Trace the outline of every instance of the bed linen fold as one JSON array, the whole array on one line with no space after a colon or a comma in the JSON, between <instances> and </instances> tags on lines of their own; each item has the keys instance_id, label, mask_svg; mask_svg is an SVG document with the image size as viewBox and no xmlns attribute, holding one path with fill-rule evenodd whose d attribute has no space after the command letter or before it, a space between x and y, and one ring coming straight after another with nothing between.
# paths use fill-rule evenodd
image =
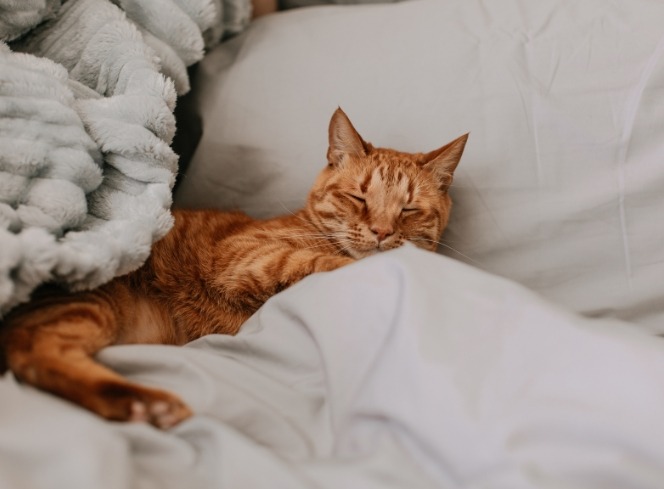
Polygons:
<instances>
[{"instance_id":1,"label":"bed linen fold","mask_svg":"<svg viewBox=\"0 0 664 489\"><path fill-rule=\"evenodd\" d=\"M170 389L185 397L198 415L167 433L142 425L106 423L65 402L16 383L7 376L0 383L0 486L46 488L54 480L67 480L69 488L223 488L240 487L337 488L470 487L481 488L659 488L664 477L664 391L664 342L619 321L587 319L564 311L518 285L441 256L408 247L373 257L331 273L313 275L272 299L251 318L236 337L210 335L183 347L137 345L109 347L100 356L101 361L137 381Z\"/></svg>"}]
</instances>

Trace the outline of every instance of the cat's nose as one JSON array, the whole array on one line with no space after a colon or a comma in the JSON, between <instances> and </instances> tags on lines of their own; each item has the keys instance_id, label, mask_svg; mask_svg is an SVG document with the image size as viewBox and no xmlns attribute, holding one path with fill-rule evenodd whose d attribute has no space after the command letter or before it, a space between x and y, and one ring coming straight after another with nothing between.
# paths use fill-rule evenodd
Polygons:
<instances>
[{"instance_id":1,"label":"cat's nose","mask_svg":"<svg viewBox=\"0 0 664 489\"><path fill-rule=\"evenodd\" d=\"M370 227L371 232L376 235L379 242L383 241L388 237L394 234L394 229L390 226L378 225L374 225Z\"/></svg>"}]
</instances>

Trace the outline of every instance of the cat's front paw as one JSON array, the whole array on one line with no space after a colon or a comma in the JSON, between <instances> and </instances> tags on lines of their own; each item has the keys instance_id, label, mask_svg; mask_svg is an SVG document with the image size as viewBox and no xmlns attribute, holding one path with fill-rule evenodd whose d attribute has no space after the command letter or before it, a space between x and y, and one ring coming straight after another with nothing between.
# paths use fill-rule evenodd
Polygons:
<instances>
[{"instance_id":1,"label":"cat's front paw","mask_svg":"<svg viewBox=\"0 0 664 489\"><path fill-rule=\"evenodd\" d=\"M136 422L147 422L161 429L168 429L188 418L193 414L189 407L177 396L165 391L145 387L129 383L110 382L99 385L97 391L99 395L95 402L87 407L109 420Z\"/></svg>"},{"instance_id":2,"label":"cat's front paw","mask_svg":"<svg viewBox=\"0 0 664 489\"><path fill-rule=\"evenodd\" d=\"M327 256L321 256L317 258L314 262L314 272L322 272L331 271L354 262L355 261L353 258L341 256L333 255Z\"/></svg>"}]
</instances>

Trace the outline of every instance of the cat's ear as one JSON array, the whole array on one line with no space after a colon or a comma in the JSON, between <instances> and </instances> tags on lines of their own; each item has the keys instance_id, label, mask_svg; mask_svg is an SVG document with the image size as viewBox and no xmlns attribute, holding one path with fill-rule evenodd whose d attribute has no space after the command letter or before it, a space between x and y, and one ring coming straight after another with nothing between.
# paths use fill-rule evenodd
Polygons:
<instances>
[{"instance_id":1,"label":"cat's ear","mask_svg":"<svg viewBox=\"0 0 664 489\"><path fill-rule=\"evenodd\" d=\"M327 155L328 162L330 166L334 167L340 164L346 155L359 157L366 156L368 149L368 144L363 140L341 108L337 108L330 121L329 130L329 145Z\"/></svg>"},{"instance_id":2,"label":"cat's ear","mask_svg":"<svg viewBox=\"0 0 664 489\"><path fill-rule=\"evenodd\" d=\"M467 133L442 147L426 154L421 161L423 168L430 170L436 177L439 181L440 187L442 191L446 191L452 183L453 175L463 153L469 134Z\"/></svg>"}]
</instances>

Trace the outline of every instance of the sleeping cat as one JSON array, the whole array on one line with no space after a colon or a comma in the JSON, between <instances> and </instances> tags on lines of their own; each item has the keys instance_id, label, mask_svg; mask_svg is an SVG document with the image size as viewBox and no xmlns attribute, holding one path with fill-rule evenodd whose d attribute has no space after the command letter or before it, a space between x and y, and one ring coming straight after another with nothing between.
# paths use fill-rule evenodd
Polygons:
<instances>
[{"instance_id":1,"label":"sleeping cat","mask_svg":"<svg viewBox=\"0 0 664 489\"><path fill-rule=\"evenodd\" d=\"M467 139L467 134L432 152L412 154L374 147L361 138L342 109L337 109L330 120L327 164L316 181L302 211L268 220L255 220L239 212L174 210L175 226L167 236L156 244L145 266L90 292L68 293L51 285L39 290L31 302L15 309L5 319L1 334L7 365L19 380L68 399L110 420L147 421L160 428L169 428L192 414L180 398L168 392L137 385L94 361L94 355L107 345L135 343L183 344L210 333L233 334L270 297L312 273L330 271L379 252L392 249L409 242L428 250L434 250L449 219L451 204L448 190Z\"/></svg>"}]
</instances>

